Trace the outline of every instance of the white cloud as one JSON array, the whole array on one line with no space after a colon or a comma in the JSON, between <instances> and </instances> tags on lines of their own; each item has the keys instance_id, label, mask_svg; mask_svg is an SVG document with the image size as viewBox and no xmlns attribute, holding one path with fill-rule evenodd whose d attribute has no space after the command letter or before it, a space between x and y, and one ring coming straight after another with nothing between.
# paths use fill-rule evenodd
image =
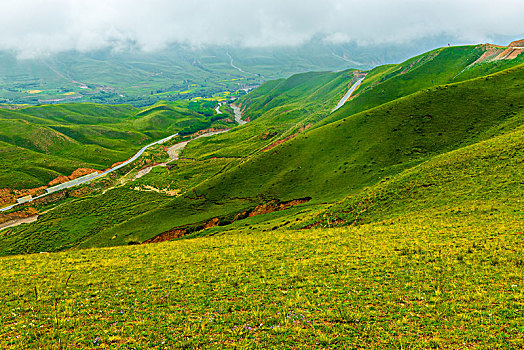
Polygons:
<instances>
[{"instance_id":1,"label":"white cloud","mask_svg":"<svg viewBox=\"0 0 524 350\"><path fill-rule=\"evenodd\" d=\"M24 58L67 50L89 51L94 49L136 46L145 51L154 51L174 42L198 46L210 44L252 46L299 45L316 36L323 36L326 40L337 43L354 41L362 45L373 44L403 43L429 36L445 34L463 42L487 42L498 35L517 36L524 33L524 2L519 0L315 0L81 0L1 0L0 7L2 18L0 25L0 49L14 51Z\"/></svg>"}]
</instances>

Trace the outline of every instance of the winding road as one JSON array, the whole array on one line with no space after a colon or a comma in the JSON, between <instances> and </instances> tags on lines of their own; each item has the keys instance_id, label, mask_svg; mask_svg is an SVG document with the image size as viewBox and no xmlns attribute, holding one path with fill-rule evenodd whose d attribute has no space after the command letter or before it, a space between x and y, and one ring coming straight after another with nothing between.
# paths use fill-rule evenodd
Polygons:
<instances>
[{"instance_id":1,"label":"winding road","mask_svg":"<svg viewBox=\"0 0 524 350\"><path fill-rule=\"evenodd\" d=\"M83 180L75 181L73 180L71 184L61 189L61 190L73 187L79 185L91 182L130 164L140 157L147 149L155 145L165 143L179 134L176 133L167 137L149 144L143 147L132 157L122 163L103 172L93 177ZM185 146L191 140L182 142L171 147L169 154L171 158L178 159L178 155ZM235 121L240 125L246 124L247 122L241 119L242 115L240 107L231 105L235 115ZM0 212L5 212L23 203L16 203L6 207L0 208ZM51 193L45 193L29 200L23 204L42 198L50 194ZM196 138L210 136L220 133L225 131L207 133ZM221 106L220 104L216 109L217 113L221 114L222 112L218 110Z\"/></svg>"},{"instance_id":2,"label":"winding road","mask_svg":"<svg viewBox=\"0 0 524 350\"><path fill-rule=\"evenodd\" d=\"M131 163L141 156L144 152L146 150L154 145L161 144L168 141L174 137L178 135L178 133L176 133L160 140L156 141L141 148L134 156L120 164L101 173L94 177L81 181L75 182L74 179L70 185L63 188L64 189L70 188L78 185L91 182L117 170ZM11 209L19 205L19 202L14 204L0 209L0 213ZM32 201L46 196L51 193L46 193L39 196L33 198L24 203L24 204Z\"/></svg>"},{"instance_id":3,"label":"winding road","mask_svg":"<svg viewBox=\"0 0 524 350\"><path fill-rule=\"evenodd\" d=\"M332 111L333 112L335 111L344 105L351 96L356 89L358 88L365 78L365 76L356 82L355 82L344 96L339 102L337 105Z\"/></svg>"},{"instance_id":4,"label":"winding road","mask_svg":"<svg viewBox=\"0 0 524 350\"><path fill-rule=\"evenodd\" d=\"M132 157L122 163L103 172L93 177L77 181L71 181L71 184L60 190L91 182L124 167L138 159L147 149L155 145L162 144L179 135L176 133L167 137L149 144L143 147ZM355 82L333 110L332 112L343 106L346 101L350 98L354 91L358 88L365 78L365 76L356 82ZM178 158L178 156L182 149L186 146L189 141L185 141L171 147L168 153L173 160ZM242 120L242 115L241 108L231 104L234 114L235 121L240 125L248 123L244 120ZM0 208L0 212L7 211L23 203L16 203L6 207ZM23 204L27 203L46 196L51 193L45 193L29 200ZM215 110L217 114L221 114L220 108L223 104L220 103ZM219 132L215 132L199 136L201 137L210 136Z\"/></svg>"},{"instance_id":5,"label":"winding road","mask_svg":"<svg viewBox=\"0 0 524 350\"><path fill-rule=\"evenodd\" d=\"M220 111L220 109L223 104L222 102L219 102L216 108L215 109L215 110L217 114L221 114L224 112Z\"/></svg>"},{"instance_id":6,"label":"winding road","mask_svg":"<svg viewBox=\"0 0 524 350\"><path fill-rule=\"evenodd\" d=\"M234 116L235 120L239 125L243 125L247 123L247 121L242 120L242 115L241 108L237 106L233 105L231 105L231 109L232 108L234 112Z\"/></svg>"},{"instance_id":7,"label":"winding road","mask_svg":"<svg viewBox=\"0 0 524 350\"><path fill-rule=\"evenodd\" d=\"M239 67L234 64L233 61L233 57L228 53L230 52L226 52L226 53L230 60L230 65L237 70L242 73L250 74L252 74L243 70Z\"/></svg>"}]
</instances>

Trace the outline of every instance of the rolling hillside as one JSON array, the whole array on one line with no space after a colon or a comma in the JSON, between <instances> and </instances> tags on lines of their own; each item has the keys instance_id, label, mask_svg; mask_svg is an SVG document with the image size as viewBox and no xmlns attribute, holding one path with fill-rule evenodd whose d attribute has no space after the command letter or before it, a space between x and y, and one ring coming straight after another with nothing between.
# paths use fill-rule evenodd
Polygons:
<instances>
[{"instance_id":1,"label":"rolling hillside","mask_svg":"<svg viewBox=\"0 0 524 350\"><path fill-rule=\"evenodd\" d=\"M0 144L2 155L2 168L0 172L0 188L24 189L46 185L50 181L61 175L69 175L78 168L106 169L116 162L123 161L138 151L141 146L191 127L198 129L211 126L210 119L214 113L211 107L216 104L212 102L192 102L183 101L175 103L162 102L150 107L140 109L127 105L114 106L91 104L73 104L31 107L14 110L0 110Z\"/></svg>"},{"instance_id":2,"label":"rolling hillside","mask_svg":"<svg viewBox=\"0 0 524 350\"><path fill-rule=\"evenodd\" d=\"M0 348L98 347L111 348L323 348L431 349L438 348L518 349L524 347L522 316L524 301L524 205L524 66L521 54L509 60L493 61L489 46L441 48L403 63L371 69L354 97L333 114L330 110L362 72L309 73L266 83L237 102L251 122L223 134L191 141L178 160L136 179L137 169L128 170L109 187L93 184L85 195L75 197L66 192L62 201L33 207L42 212L36 223L0 230ZM55 115L53 107L15 111L11 119L34 127L34 134L61 135L54 143L32 143L27 139L8 139L36 152L80 141L52 127L55 123L80 125L91 118L99 118L102 129L147 136L158 127L173 131L180 127L169 119L175 112L191 119L196 105L159 104L140 110L122 106L77 114L67 106ZM208 106L201 104L199 112L207 121ZM94 139L93 132L85 132L83 141ZM100 142L125 142L102 137Z\"/></svg>"},{"instance_id":3,"label":"rolling hillside","mask_svg":"<svg viewBox=\"0 0 524 350\"><path fill-rule=\"evenodd\" d=\"M356 69L339 72L315 72L299 74L290 78L267 82L245 97L235 102L243 109L243 118L251 122L228 133L217 136L213 138L197 140L189 145L184 153L188 157L199 159L206 159L212 157L246 157L271 145L279 140L291 137L298 132L304 130L328 115L333 107L344 94L348 87L355 79Z\"/></svg>"},{"instance_id":4,"label":"rolling hillside","mask_svg":"<svg viewBox=\"0 0 524 350\"><path fill-rule=\"evenodd\" d=\"M333 203L344 200L337 208L351 207L376 186L444 156L472 147L488 147L489 141L509 134L522 125L522 83L524 68L516 59L514 67L486 76L450 83L452 77L483 55L482 47L459 47L437 50L394 67L388 66L370 71L356 97L330 116L330 111L359 72L311 73L268 83L239 101L251 123L225 134L192 142L184 152L185 161L178 162L180 172L163 169L153 175L149 183L158 187L185 184L175 199L158 194L158 202L129 210L122 208L122 215L115 216L114 201L109 197L100 195L84 199L80 204L73 202L41 217L38 223L13 230L10 238L1 243L5 252L52 250L78 246L85 247L115 245L142 242L164 233L166 238L190 234L197 235L228 230L253 220L266 221L269 227L299 227L332 223L353 223L351 212L346 216L327 208L326 220L317 214ZM134 198L135 183L113 190L115 196ZM254 214L288 207L294 203L303 205L267 216ZM79 216L90 223L80 228L75 224ZM359 112L360 103L370 105L369 109ZM149 180L145 177L139 184L147 185ZM398 91L404 80L407 86ZM96 206L96 215L89 212Z\"/></svg>"},{"instance_id":5,"label":"rolling hillside","mask_svg":"<svg viewBox=\"0 0 524 350\"><path fill-rule=\"evenodd\" d=\"M150 237L153 228L142 229L144 222L153 221L157 232L204 219L201 211L210 210L208 217L235 215L238 206L253 207L263 202L275 200L282 202L308 197L312 198L310 205L334 202L431 158L482 141L509 131L521 121L515 117L522 113L522 90L520 85L524 75L524 67L518 67L492 76L421 92L376 108L303 133L270 151L263 152L195 188L189 196L176 199L171 204L110 230L126 236L125 232L133 232L133 238L139 241L144 237ZM198 209L198 215L186 215Z\"/></svg>"}]
</instances>

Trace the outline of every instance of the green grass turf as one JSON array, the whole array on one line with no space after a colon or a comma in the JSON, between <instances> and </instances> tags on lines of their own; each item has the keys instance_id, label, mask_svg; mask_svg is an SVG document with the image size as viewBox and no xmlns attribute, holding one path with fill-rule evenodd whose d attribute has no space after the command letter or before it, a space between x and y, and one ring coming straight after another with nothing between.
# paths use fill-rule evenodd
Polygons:
<instances>
[{"instance_id":1,"label":"green grass turf","mask_svg":"<svg viewBox=\"0 0 524 350\"><path fill-rule=\"evenodd\" d=\"M75 251L52 254L39 254L0 258L1 305L0 342L3 348L84 348L106 346L113 348L279 348L400 348L413 349L444 348L515 349L524 346L521 318L523 310L522 236L506 227L519 221L500 212L477 212L464 216L441 213L437 211L421 212L395 219L353 228L261 232L255 228L227 234L151 245Z\"/></svg>"},{"instance_id":2,"label":"green grass turf","mask_svg":"<svg viewBox=\"0 0 524 350\"><path fill-rule=\"evenodd\" d=\"M334 348L419 349L440 348L523 349L524 262L523 225L524 106L521 86L524 76L522 64L489 76L431 87L428 82L407 81L408 86L425 86L419 91L406 90L392 100L356 114L351 103L335 113L331 123L304 132L270 151L256 153L256 142L249 143L251 157L211 159L213 139L204 140L201 154L196 147L186 151L195 159L174 162L178 169L155 169L150 176L107 192L64 202L31 225L0 231L0 250L3 255L29 252L67 250L59 253L20 255L0 258L0 348L256 348ZM270 199L287 200L311 195L312 201L286 210L244 219L223 227L214 227L171 242L147 245L77 250L83 248L138 243L176 225L205 221L216 216L229 216ZM275 89L282 81L268 84L249 102L262 108L272 101L261 102L266 93L278 98L278 92L298 89L254 119L253 126L267 119L306 121L303 95L314 96L301 90L301 76L284 89ZM391 73L389 95L397 87L395 67L387 66L369 73L370 85ZM175 200L163 194L132 190L135 185L188 190ZM217 137L233 153L234 143L250 139L241 132L250 128L241 126L229 142ZM410 69L436 61L441 53L407 65ZM314 119L323 116L321 105L313 103ZM460 71L469 58L455 66L459 74L472 74L470 70ZM475 48L461 48L464 57L470 55ZM152 113L163 113L163 106L154 106ZM317 229L297 229L314 223ZM297 114L284 111L292 105ZM286 136L284 127L275 136ZM450 58L441 63L449 66Z\"/></svg>"}]
</instances>

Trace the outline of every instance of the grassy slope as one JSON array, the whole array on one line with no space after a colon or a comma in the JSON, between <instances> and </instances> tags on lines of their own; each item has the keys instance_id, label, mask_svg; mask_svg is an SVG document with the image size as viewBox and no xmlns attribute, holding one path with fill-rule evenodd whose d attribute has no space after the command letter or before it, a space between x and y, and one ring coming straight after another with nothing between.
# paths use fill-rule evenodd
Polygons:
<instances>
[{"instance_id":1,"label":"grassy slope","mask_svg":"<svg viewBox=\"0 0 524 350\"><path fill-rule=\"evenodd\" d=\"M217 178L196 188L197 194L214 195L206 200L176 200L165 210L114 228L114 233L134 236L142 224L149 232L159 228L157 220L193 210L190 220L203 219L221 209L209 203L230 192L251 195L262 182L252 180L253 176L273 180L257 192L283 199L313 190L319 202L351 195L311 220L329 227L338 219L351 223L357 220L360 226L311 230L270 230L259 216L236 223L235 232L225 235L211 228L214 236L141 246L76 251L0 258L0 330L0 345L6 348L49 347L58 343L83 348L91 346L166 348L274 348L349 347L386 349L457 348L506 349L524 347L522 322L524 247L522 240L524 216L522 208L524 161L524 107L520 85L524 77L524 67L520 66L496 75L421 92L308 132L223 174L224 187ZM315 171L317 177L309 188L297 185L304 171ZM367 165L360 173L383 178L367 183L350 170ZM120 206L125 197L115 192L104 205ZM297 168L290 154L305 160L312 170ZM346 187L316 189L326 180L334 186L345 178ZM269 214L275 224L285 225L290 216ZM28 248L38 240L27 239ZM237 198L238 208L247 205ZM27 234L9 239L29 238Z\"/></svg>"},{"instance_id":2,"label":"grassy slope","mask_svg":"<svg viewBox=\"0 0 524 350\"><path fill-rule=\"evenodd\" d=\"M258 228L230 234L150 245L75 251L52 254L39 254L0 258L0 331L0 347L7 348L49 347L58 343L80 348L102 345L117 349L135 348L279 348L352 347L386 349L466 348L497 349L519 348L524 346L521 320L523 297L523 253L522 236L504 228L509 218L499 211L477 212L472 215L452 215L430 216L425 212L355 228L260 232Z\"/></svg>"},{"instance_id":3,"label":"grassy slope","mask_svg":"<svg viewBox=\"0 0 524 350\"><path fill-rule=\"evenodd\" d=\"M252 198L260 196L285 200L309 196L318 201L331 201L377 181L382 177L393 174L435 155L485 139L501 130L489 131L521 111L522 91L520 83L524 75L524 66L487 78L483 78L447 87L439 87L425 91L303 134L272 150L261 154L221 176L213 179L195 190L199 194L204 194L209 201L217 201L231 193L238 198Z\"/></svg>"},{"instance_id":4,"label":"grassy slope","mask_svg":"<svg viewBox=\"0 0 524 350\"><path fill-rule=\"evenodd\" d=\"M246 132L269 124L266 120L280 120L283 125L290 126L285 120L304 122L304 117L295 120L310 107L316 112L322 112L323 90L331 88L330 83L323 84L325 75L316 73L300 75L290 82L278 81L265 84L258 93L248 95L243 102L266 109L262 117L253 116L254 122L229 133L191 143L184 155L197 159L195 169L187 168L186 174L212 174L211 178L198 185L200 181L189 182L194 189L169 204L135 217L122 217L114 227L102 228L82 246L99 246L125 244L131 241L142 241L175 226L204 221L216 216L231 216L247 208L271 199L288 200L312 196L311 206L321 205L339 200L436 156L489 138L505 132L521 122L514 118L523 109L520 82L524 73L521 66L489 77L426 89L364 112L351 115L353 107L350 103L336 112L338 121L309 131L269 151L256 154L250 159L238 159L239 153L272 142ZM44 226L38 224L14 230L21 237L42 237L48 250L58 249L51 238L64 232L75 232L75 218L62 218L66 211L78 213L73 203L54 215L43 216ZM375 70L366 80L373 84L389 74L387 94L393 94L399 82L392 84L390 80L397 76L398 67L386 66ZM184 180L162 169L162 174L153 178L151 185L172 189L188 189L187 185L174 186L173 182ZM444 53L439 51L403 64L401 71L417 70L417 65L428 65ZM229 155L235 158L224 158L219 167L207 169L204 163L209 157ZM452 57L461 52L465 55L476 53L477 47L440 50ZM335 77L336 86L348 87L347 72L326 74ZM271 106L271 101L280 98L286 92L288 104ZM343 88L329 95L333 103L344 93ZM99 201L105 201L102 197L93 199L90 205L97 206ZM456 66L457 70L474 58L473 56ZM42 244L37 241L26 240L29 246ZM442 59L442 64L449 67L451 59ZM418 87L424 84L415 81L410 84ZM148 181L146 176L140 183L145 186ZM311 81L322 82L311 87ZM243 139L249 146L241 145ZM434 70L439 76L441 70Z\"/></svg>"},{"instance_id":5,"label":"grassy slope","mask_svg":"<svg viewBox=\"0 0 524 350\"><path fill-rule=\"evenodd\" d=\"M495 73L521 64L524 59L524 54L515 60L501 61L472 65L482 54L485 50L484 46L464 46L462 47L447 47L434 50L410 59L398 65L381 66L371 70L361 86L356 92L350 103L348 103L342 108L331 116L325 119L322 124L327 124L350 114L354 114L431 87L464 81L470 79Z\"/></svg>"},{"instance_id":6,"label":"grassy slope","mask_svg":"<svg viewBox=\"0 0 524 350\"><path fill-rule=\"evenodd\" d=\"M438 87L421 92L300 135L278 147L262 153L199 185L188 195L177 198L171 203L100 233L89 242L96 246L124 244L129 240L142 241L175 226L206 220L215 216L232 215L245 208L270 199L288 200L312 196L312 205L336 201L407 169L438 155L484 140L506 131L520 122L513 118L522 112L522 90L519 85L524 76L524 67L518 67L487 78L481 78L445 87ZM111 239L115 235L122 238Z\"/></svg>"},{"instance_id":7,"label":"grassy slope","mask_svg":"<svg viewBox=\"0 0 524 350\"><path fill-rule=\"evenodd\" d=\"M184 156L200 159L212 157L245 157L283 137L288 136L298 131L300 127L316 122L328 115L333 107L346 92L349 84L353 81L353 70L339 72L318 72L299 74L285 80L269 81L236 103L248 107L243 113L243 119L249 118L251 122L228 133L211 138L201 139L191 143L184 152Z\"/></svg>"},{"instance_id":8,"label":"grassy slope","mask_svg":"<svg viewBox=\"0 0 524 350\"><path fill-rule=\"evenodd\" d=\"M82 347L105 343L113 348L143 347L244 347L275 348L342 347L353 346L384 349L401 347L410 349L472 347L490 349L521 348L524 344L521 320L523 297L523 211L519 202L523 195L521 186L524 160L524 131L521 126L500 136L435 157L365 191L362 197L372 204L365 215L374 222L340 229L262 232L255 218L248 219L249 224L229 234L150 245L0 258L0 294L4 301L0 306L3 329L0 342L6 348L44 347L60 342ZM346 202L332 213L349 209ZM510 122L522 122L522 114Z\"/></svg>"},{"instance_id":9,"label":"grassy slope","mask_svg":"<svg viewBox=\"0 0 524 350\"><path fill-rule=\"evenodd\" d=\"M471 215L492 215L496 212L511 219L507 220L501 227L509 232L521 232L524 228L524 211L521 199L524 195L523 185L524 163L524 112L512 119L520 126L499 136L432 158L421 164L383 181L341 201L308 222L322 225L337 224L359 224L365 222L388 220L424 213L439 213L439 215L459 218Z\"/></svg>"},{"instance_id":10,"label":"grassy slope","mask_svg":"<svg viewBox=\"0 0 524 350\"><path fill-rule=\"evenodd\" d=\"M59 175L68 175L80 167L104 169L116 162L127 159L143 145L174 133L192 125L200 123L206 117L198 111L189 109L188 102L170 103L162 102L142 110L127 105L117 106L110 106L91 104L71 104L24 108L16 111L0 110L0 145L3 156L3 166L0 172L0 187L23 188L41 186ZM21 175L16 178L12 177L13 172Z\"/></svg>"}]
</instances>

